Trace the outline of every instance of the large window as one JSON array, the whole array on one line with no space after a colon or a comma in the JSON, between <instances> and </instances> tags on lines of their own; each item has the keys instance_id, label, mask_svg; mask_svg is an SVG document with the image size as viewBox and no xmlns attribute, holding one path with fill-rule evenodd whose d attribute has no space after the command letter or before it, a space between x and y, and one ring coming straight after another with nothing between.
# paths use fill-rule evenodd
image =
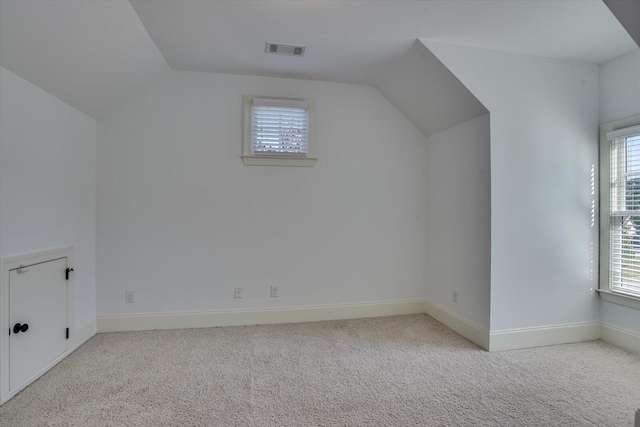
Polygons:
<instances>
[{"instance_id":1,"label":"large window","mask_svg":"<svg viewBox=\"0 0 640 427\"><path fill-rule=\"evenodd\" d=\"M313 102L308 100L273 98L245 97L244 122L243 160L245 164L254 165L299 166L312 166L315 162L313 132Z\"/></svg>"},{"instance_id":2,"label":"large window","mask_svg":"<svg viewBox=\"0 0 640 427\"><path fill-rule=\"evenodd\" d=\"M640 307L640 116L619 121L601 126L601 217L603 221L601 225L601 276L600 291L604 298L614 302Z\"/></svg>"}]
</instances>

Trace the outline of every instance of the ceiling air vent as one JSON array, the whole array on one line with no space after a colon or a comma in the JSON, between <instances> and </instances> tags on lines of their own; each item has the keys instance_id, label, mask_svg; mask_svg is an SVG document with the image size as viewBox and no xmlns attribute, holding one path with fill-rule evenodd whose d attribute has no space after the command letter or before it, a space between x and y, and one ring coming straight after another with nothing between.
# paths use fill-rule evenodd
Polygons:
<instances>
[{"instance_id":1,"label":"ceiling air vent","mask_svg":"<svg viewBox=\"0 0 640 427\"><path fill-rule=\"evenodd\" d=\"M294 56L303 56L306 50L306 46L297 46L293 45L281 44L266 42L265 52L268 53L287 55Z\"/></svg>"}]
</instances>

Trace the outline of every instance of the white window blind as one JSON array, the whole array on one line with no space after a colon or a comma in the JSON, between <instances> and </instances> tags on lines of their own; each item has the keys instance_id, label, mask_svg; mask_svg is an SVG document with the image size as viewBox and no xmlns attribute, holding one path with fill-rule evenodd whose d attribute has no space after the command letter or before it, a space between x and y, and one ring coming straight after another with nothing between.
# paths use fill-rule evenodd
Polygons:
<instances>
[{"instance_id":1,"label":"white window blind","mask_svg":"<svg viewBox=\"0 0 640 427\"><path fill-rule=\"evenodd\" d=\"M270 99L254 98L251 107L251 147L253 155L282 156L297 156L304 157L308 155L309 149L309 120L308 103L304 101L277 99Z\"/></svg>"},{"instance_id":2,"label":"white window blind","mask_svg":"<svg viewBox=\"0 0 640 427\"><path fill-rule=\"evenodd\" d=\"M609 236L610 246L610 260L609 273L610 287L612 291L635 296L640 296L640 125L611 131L606 134L610 147L610 232Z\"/></svg>"}]
</instances>

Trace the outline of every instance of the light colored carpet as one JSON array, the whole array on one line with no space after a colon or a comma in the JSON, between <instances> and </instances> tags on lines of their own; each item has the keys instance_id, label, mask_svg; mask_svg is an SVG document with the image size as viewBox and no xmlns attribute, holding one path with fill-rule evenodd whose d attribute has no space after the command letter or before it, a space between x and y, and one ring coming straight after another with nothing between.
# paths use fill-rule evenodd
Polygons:
<instances>
[{"instance_id":1,"label":"light colored carpet","mask_svg":"<svg viewBox=\"0 0 640 427\"><path fill-rule=\"evenodd\" d=\"M297 324L98 334L61 363L0 408L1 426L364 426L634 426L634 412L640 404L640 357L600 341L497 353L485 352L424 314L382 318Z\"/></svg>"}]
</instances>

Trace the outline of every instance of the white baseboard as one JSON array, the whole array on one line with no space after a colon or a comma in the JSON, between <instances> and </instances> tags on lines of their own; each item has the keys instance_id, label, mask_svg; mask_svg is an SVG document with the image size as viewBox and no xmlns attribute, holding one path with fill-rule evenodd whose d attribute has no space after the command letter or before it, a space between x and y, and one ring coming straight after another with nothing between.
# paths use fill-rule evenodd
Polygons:
<instances>
[{"instance_id":1,"label":"white baseboard","mask_svg":"<svg viewBox=\"0 0 640 427\"><path fill-rule=\"evenodd\" d=\"M600 322L587 322L532 328L527 328L497 331L492 331L490 335L490 351L495 351L510 350L578 342L598 340L600 336Z\"/></svg>"},{"instance_id":2,"label":"white baseboard","mask_svg":"<svg viewBox=\"0 0 640 427\"><path fill-rule=\"evenodd\" d=\"M74 350L78 348L92 337L97 333L97 323L95 319L93 319L76 328L75 330L74 345Z\"/></svg>"},{"instance_id":3,"label":"white baseboard","mask_svg":"<svg viewBox=\"0 0 640 427\"><path fill-rule=\"evenodd\" d=\"M425 299L420 299L413 300L337 305L292 307L287 308L232 310L223 310L200 312L166 313L127 315L97 316L97 332L112 332L166 329L201 328L209 327L265 324L290 323L375 317L424 313Z\"/></svg>"},{"instance_id":4,"label":"white baseboard","mask_svg":"<svg viewBox=\"0 0 640 427\"><path fill-rule=\"evenodd\" d=\"M425 309L425 313L442 323L446 326L482 348L489 351L489 332L475 323L471 322L447 309L430 300L426 300Z\"/></svg>"},{"instance_id":5,"label":"white baseboard","mask_svg":"<svg viewBox=\"0 0 640 427\"><path fill-rule=\"evenodd\" d=\"M640 353L640 335L630 331L605 323L600 323L600 339L617 346L625 350Z\"/></svg>"}]
</instances>

